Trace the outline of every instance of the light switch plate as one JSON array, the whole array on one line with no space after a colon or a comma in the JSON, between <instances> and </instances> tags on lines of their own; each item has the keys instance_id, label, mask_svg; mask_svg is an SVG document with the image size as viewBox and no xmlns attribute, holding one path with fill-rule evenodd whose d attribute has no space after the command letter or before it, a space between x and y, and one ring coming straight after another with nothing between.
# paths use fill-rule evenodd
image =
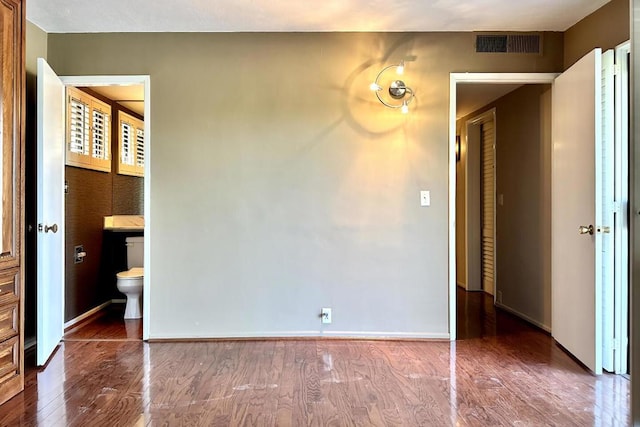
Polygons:
<instances>
[{"instance_id":1,"label":"light switch plate","mask_svg":"<svg viewBox=\"0 0 640 427\"><path fill-rule=\"evenodd\" d=\"M424 191L420 191L420 202L421 206L430 206L430 191L428 191L422 190Z\"/></svg>"}]
</instances>

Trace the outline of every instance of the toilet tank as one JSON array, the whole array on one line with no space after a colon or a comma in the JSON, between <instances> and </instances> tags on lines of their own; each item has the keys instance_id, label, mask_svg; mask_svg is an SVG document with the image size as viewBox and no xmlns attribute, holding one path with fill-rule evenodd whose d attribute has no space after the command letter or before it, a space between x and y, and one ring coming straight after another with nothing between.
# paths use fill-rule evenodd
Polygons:
<instances>
[{"instance_id":1,"label":"toilet tank","mask_svg":"<svg viewBox=\"0 0 640 427\"><path fill-rule=\"evenodd\" d=\"M134 267L143 267L144 253L144 236L138 236L136 237L126 237L127 259L127 267L130 269Z\"/></svg>"}]
</instances>

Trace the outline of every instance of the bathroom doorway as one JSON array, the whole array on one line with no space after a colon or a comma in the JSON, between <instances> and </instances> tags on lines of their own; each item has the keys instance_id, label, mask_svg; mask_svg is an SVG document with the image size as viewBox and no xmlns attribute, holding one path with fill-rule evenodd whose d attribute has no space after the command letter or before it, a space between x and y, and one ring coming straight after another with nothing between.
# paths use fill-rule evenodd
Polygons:
<instances>
[{"instance_id":1,"label":"bathroom doorway","mask_svg":"<svg viewBox=\"0 0 640 427\"><path fill-rule=\"evenodd\" d=\"M75 153L69 150L82 151L74 146L68 146L65 171L65 340L69 340L70 332L88 320L98 317L102 327L90 335L102 338L118 336L129 339L142 339L142 323L140 307L136 311L135 316L123 321L124 307L129 299L129 307L138 306L131 296L127 297L117 290L116 275L125 272L129 275L129 268L144 266L142 260L130 266L127 255L131 248L127 242L129 238L143 236L144 224L144 171L145 155L143 142L144 132L144 84L120 86L67 87L67 143L72 145L78 138L71 132L81 126L85 115L75 112L83 106L104 110L105 122L103 133L107 148L101 155L105 158L107 166L100 171L83 163L75 164ZM141 293L143 275L139 280L127 278L126 283L138 282ZM92 122L92 111L88 111L90 121L95 128L94 133L103 130ZM92 156L96 155L93 145L89 150Z\"/></svg>"},{"instance_id":2,"label":"bathroom doorway","mask_svg":"<svg viewBox=\"0 0 640 427\"><path fill-rule=\"evenodd\" d=\"M61 77L62 82L67 86L79 87L104 93L105 96L117 99L118 103L127 109L137 113L144 118L144 136L143 134L145 160L144 165L144 176L141 190L143 194L142 199L142 210L144 214L144 266L146 270L143 282L143 316L142 320L143 326L142 339L149 339L149 275L150 257L148 233L150 220L150 165L148 160L151 152L150 107L150 81L149 76L74 76L72 77ZM121 177L116 177L113 181L122 186ZM112 145L117 144L117 136L112 134ZM140 89L142 89L142 100L139 99ZM116 201L120 208L124 208L120 202ZM120 294L120 300L124 297ZM117 119L115 114L113 120Z\"/></svg>"}]
</instances>

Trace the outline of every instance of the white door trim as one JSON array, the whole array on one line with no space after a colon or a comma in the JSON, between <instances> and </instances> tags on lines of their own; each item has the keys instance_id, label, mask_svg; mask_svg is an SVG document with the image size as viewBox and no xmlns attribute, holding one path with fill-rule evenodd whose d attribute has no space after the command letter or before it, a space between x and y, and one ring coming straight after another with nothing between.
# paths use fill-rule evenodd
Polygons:
<instances>
[{"instance_id":1,"label":"white door trim","mask_svg":"<svg viewBox=\"0 0 640 427\"><path fill-rule=\"evenodd\" d=\"M143 339L148 341L150 334L150 292L151 270L150 244L151 216L150 206L151 176L151 146L150 142L151 136L150 91L150 75L120 75L114 76L104 75L102 76L60 76L60 79L67 85L84 87L101 86L117 86L144 85L144 148L145 158L144 201L144 214L145 218L144 235L144 264L145 272L143 282Z\"/></svg>"},{"instance_id":2,"label":"white door trim","mask_svg":"<svg viewBox=\"0 0 640 427\"><path fill-rule=\"evenodd\" d=\"M457 103L456 96L457 84L476 83L483 83L506 84L512 83L531 84L552 84L558 73L450 73L450 101L449 124L449 239L449 332L450 340L456 340L456 231L456 224L455 220L456 206L455 200L456 196L456 108Z\"/></svg>"},{"instance_id":3,"label":"white door trim","mask_svg":"<svg viewBox=\"0 0 640 427\"><path fill-rule=\"evenodd\" d=\"M616 216L615 233L615 273L614 300L616 305L614 326L615 332L615 351L614 368L616 374L623 374L629 371L628 349L629 341L629 332L627 324L629 317L629 214L628 210L629 202L629 124L627 120L631 101L629 94L629 80L630 64L624 66L627 60L627 56L631 51L631 45L629 41L615 47L616 67L619 71L616 76L615 99L615 145L616 159L615 186L615 198L618 211ZM621 101L626 97L626 102Z\"/></svg>"}]
</instances>

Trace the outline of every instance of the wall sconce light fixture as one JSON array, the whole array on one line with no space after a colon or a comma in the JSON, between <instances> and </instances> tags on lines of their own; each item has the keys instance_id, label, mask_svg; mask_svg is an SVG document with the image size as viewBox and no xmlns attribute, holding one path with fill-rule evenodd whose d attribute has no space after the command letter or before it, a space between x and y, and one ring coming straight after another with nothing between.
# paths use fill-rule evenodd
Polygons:
<instances>
[{"instance_id":1,"label":"wall sconce light fixture","mask_svg":"<svg viewBox=\"0 0 640 427\"><path fill-rule=\"evenodd\" d=\"M456 161L460 161L461 155L461 142L460 135L457 135L456 138L455 152L456 156Z\"/></svg>"},{"instance_id":2,"label":"wall sconce light fixture","mask_svg":"<svg viewBox=\"0 0 640 427\"><path fill-rule=\"evenodd\" d=\"M399 61L401 63L385 66L378 74L374 82L370 84L370 89L375 92L376 96L381 103L387 107L392 108L400 108L402 113L406 114L409 110L408 105L414 98L414 91L406 85L404 81L394 78L389 81L390 77L384 78L385 73L390 69L395 68L397 75L402 75L404 71L404 61ZM384 95L383 84L388 85L387 95Z\"/></svg>"}]
</instances>

